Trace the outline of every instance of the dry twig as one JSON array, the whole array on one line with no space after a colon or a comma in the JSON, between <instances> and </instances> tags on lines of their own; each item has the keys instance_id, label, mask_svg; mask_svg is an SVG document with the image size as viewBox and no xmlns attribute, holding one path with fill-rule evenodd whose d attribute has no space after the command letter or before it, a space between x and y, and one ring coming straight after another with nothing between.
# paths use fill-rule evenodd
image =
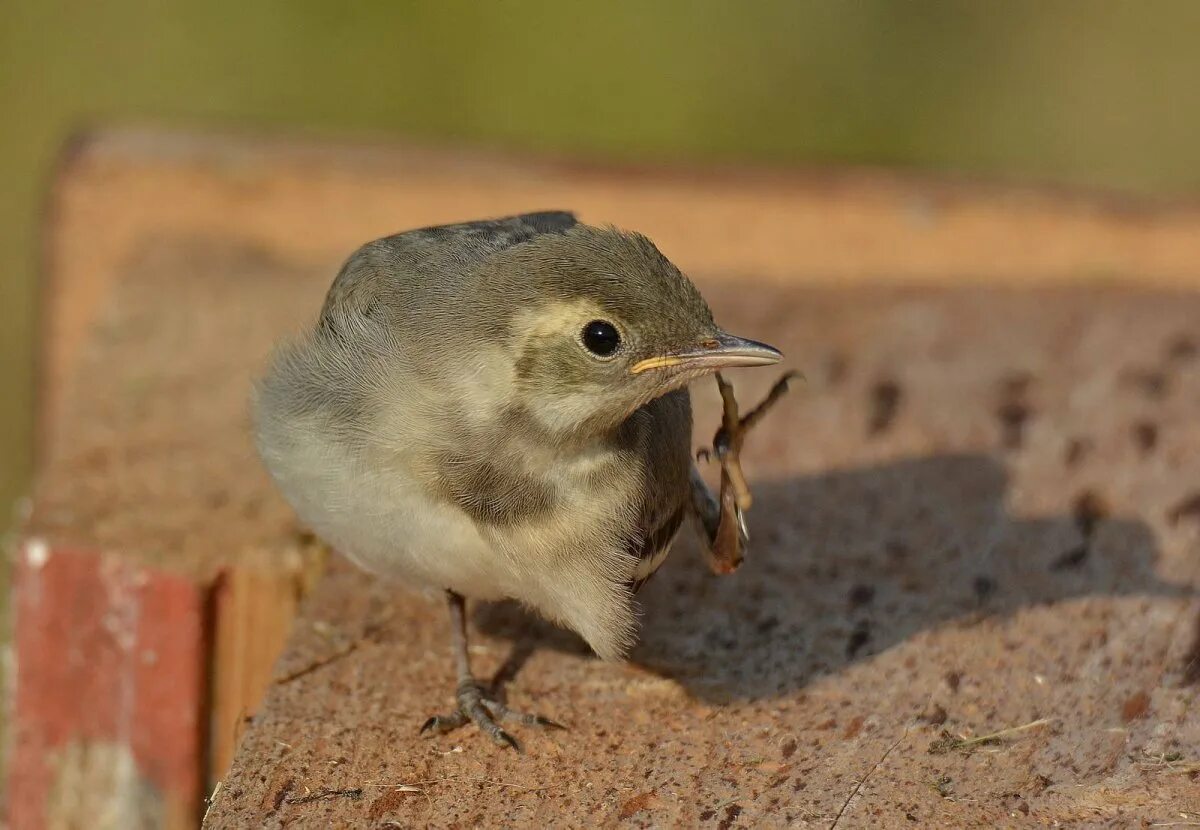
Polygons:
<instances>
[{"instance_id":1,"label":"dry twig","mask_svg":"<svg viewBox=\"0 0 1200 830\"><path fill-rule=\"evenodd\" d=\"M1052 722L1054 718L1043 718L1028 723L1004 729L985 735L969 738L962 736L955 736L947 731L943 731L942 736L931 744L929 748L929 754L944 754L948 752L969 749L976 746L998 743L1004 739L1032 729L1046 725Z\"/></svg>"}]
</instances>

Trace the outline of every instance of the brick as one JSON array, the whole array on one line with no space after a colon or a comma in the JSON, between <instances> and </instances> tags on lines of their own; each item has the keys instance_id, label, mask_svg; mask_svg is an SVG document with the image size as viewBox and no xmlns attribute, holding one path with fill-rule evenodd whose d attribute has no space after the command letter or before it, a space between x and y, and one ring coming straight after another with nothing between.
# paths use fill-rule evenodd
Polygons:
<instances>
[{"instance_id":1,"label":"brick","mask_svg":"<svg viewBox=\"0 0 1200 830\"><path fill-rule=\"evenodd\" d=\"M136 564L131 560L79 550L52 548L37 537L24 542L15 566L15 679L13 746L9 767L9 820L11 828L35 828L73 823L88 827L97 813L150 819L156 826L194 826L202 799L205 776L203 760L209 620L207 587L190 579Z\"/></svg>"},{"instance_id":2,"label":"brick","mask_svg":"<svg viewBox=\"0 0 1200 830\"><path fill-rule=\"evenodd\" d=\"M259 825L247 805L320 822L319 813L363 806L369 818L412 819L428 802L399 789L370 800L289 805L289 788L460 776L430 791L467 809L480 798L480 773L509 784L531 769L504 755L489 769L439 769L478 758L471 735L453 736L472 752L441 756L413 737L411 720L448 701L443 609L404 602L385 626L363 597L388 605L393 590L344 573L326 584L299 636L276 675L276 701L243 737L244 716L256 713L281 642L314 571L291 517L253 457L245 415L249 384L275 339L309 321L341 259L364 239L406 227L541 207L571 207L587 220L642 229L702 282L723 323L777 342L811 377L793 427L764 433L747 466L798 486L760 490L758 558L711 598L731 621L751 628L734 657L809 677L807 697L790 685L777 696L728 706L718 688L730 665L671 662L704 626L664 623L670 588L690 579L677 561L647 593L649 668L619 669L558 656L536 657L522 677L545 678L537 703L562 710L561 690L580 688L578 720L555 769L611 765L588 774L610 817L640 791L659 795L637 818L658 821L680 783L705 768L696 815L743 808L742 824L763 816L720 781L763 747L724 751L721 743L788 710L777 736L805 766L809 749L864 717L852 756L820 751L822 770L763 791L762 799L829 796L836 811L871 742L899 726L903 700L861 700L876 690L922 698L949 673L964 680L946 724L1000 727L1026 715L967 698L1042 675L1009 664L1039 647L989 656L989 627L914 630L948 615L907 617L903 601L932 572L967 586L967 608L1002 606L1017 617L1009 642L1121 643L1125 653L1154 654L1164 627L1150 625L1131 603L1095 590L1065 610L1032 611L1015 600L1057 586L1143 578L1113 571L1111 554L1150 527L1163 540L1159 567L1186 584L1181 550L1196 524L1155 519L1189 501L1194 479L1193 374L1194 326L1158 334L1177 302L1126 323L1141 336L1101 334L1100 357L1141 379L1171 370L1154 402L1082 352L1066 370L1040 372L1023 399L993 376L1058 364L1086 321L1124 320L1123 298L1052 325L1027 325L1053 297L1051 291L1000 326L974 310L1008 301L979 287L1068 285L1106 275L1141 288L1194 288L1200 207L1117 203L1027 189L931 181L923 176L651 173L493 156L122 131L93 137L55 182L45 285L43 456L29 543L17 563L17 684L10 807L13 827L40 826L59 819L90 825L99 809L130 827L141 811L162 825L194 823L206 757L219 778L241 739L247 742L212 814L214 826ZM938 451L999 454L1017 466L1012 509L1037 521L1005 520L1019 548L1028 533L1054 558L1076 548L1067 511L1074 493L1109 482L1124 488L1088 553L1033 585L1009 584L959 558L944 563L904 536L841 546L833 558L802 548L847 501L813 502L838 491L897 521L929 508L896 483L916 482L963 508L964 539L1002 512L1002 472L983 462L978 493L944 489ZM1132 678L1087 710L1116 718L1123 700L1196 651L1190 618L1161 660L1146 658ZM975 320L969 334L941 337L925 330L937 297L879 290L899 283L977 289L943 316ZM563 791L485 786L490 816L511 796L560 825ZM892 418L866 442L868 389L888 380L905 387ZM1179 693L1152 690L1152 716L1129 724L1143 747L1157 716L1181 710ZM658 742L625 767L595 731ZM795 598L752 621L744 615L745 596L771 595L779 581ZM1108 749L1072 710L1060 744ZM904 571L863 604L846 603L853 586L889 569ZM589 706L590 696L615 685L638 696L629 707ZM786 293L812 280L861 286L859 294ZM654 703L681 684L705 702L697 708ZM394 633L348 651L366 622ZM1130 427L1154 422L1156 447L1132 441ZM1176 601L1155 590L1148 614L1174 613ZM1194 718L1171 731L1194 756ZM662 779L617 796L661 761ZM1029 685L1000 698L1005 706L1046 689ZM947 587L920 595L937 609L954 593ZM829 712L834 697L858 701L858 712ZM238 795L246 778L263 774L270 785ZM852 665L845 665L846 638L862 633ZM311 771L277 761L293 747ZM943 771L908 767L903 774L937 780ZM1088 608L1116 621L1098 634ZM1098 692L1075 676L1063 691ZM1010 764L1001 771L1026 778L1032 765ZM859 538L834 522L831 539ZM976 363L956 366L942 365L959 352ZM793 656L779 642L805 635ZM888 671L858 678L868 661ZM1068 457L1062 468L1027 459ZM838 732L805 727L840 719ZM960 809L933 793L935 810ZM1023 416L1000 424L997 408ZM891 342L870 333L891 324ZM1171 796L1160 775L1153 796ZM884 769L870 784L892 786ZM852 320L844 309L877 310ZM825 813L808 803L795 816Z\"/></svg>"}]
</instances>

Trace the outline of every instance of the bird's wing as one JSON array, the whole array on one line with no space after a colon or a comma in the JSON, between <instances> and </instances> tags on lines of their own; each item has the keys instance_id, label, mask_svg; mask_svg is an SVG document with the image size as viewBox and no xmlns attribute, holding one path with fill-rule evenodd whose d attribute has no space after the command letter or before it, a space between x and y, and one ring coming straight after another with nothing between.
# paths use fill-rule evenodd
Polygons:
<instances>
[{"instance_id":1,"label":"bird's wing","mask_svg":"<svg viewBox=\"0 0 1200 830\"><path fill-rule=\"evenodd\" d=\"M648 404L643 411L649 422L649 439L644 446L646 478L639 535L628 549L638 559L631 582L632 589L636 592L664 562L683 521L690 499L690 465L691 411L689 394L686 389L674 391Z\"/></svg>"},{"instance_id":2,"label":"bird's wing","mask_svg":"<svg viewBox=\"0 0 1200 830\"><path fill-rule=\"evenodd\" d=\"M503 250L528 241L540 235L565 232L577 224L575 214L565 211L543 211L498 218L427 227L401 233L383 240L391 247L410 247L428 256L435 248L453 257L461 264L473 265Z\"/></svg>"},{"instance_id":3,"label":"bird's wing","mask_svg":"<svg viewBox=\"0 0 1200 830\"><path fill-rule=\"evenodd\" d=\"M676 510L655 527L643 529L639 544L633 547L631 551L638 559L631 581L631 589L635 594L664 562L682 523L686 507L683 503Z\"/></svg>"},{"instance_id":4,"label":"bird's wing","mask_svg":"<svg viewBox=\"0 0 1200 830\"><path fill-rule=\"evenodd\" d=\"M495 242L506 248L545 233L561 233L575 226L578 222L573 213L566 211L540 211L504 217L421 228L401 234L461 235Z\"/></svg>"}]
</instances>

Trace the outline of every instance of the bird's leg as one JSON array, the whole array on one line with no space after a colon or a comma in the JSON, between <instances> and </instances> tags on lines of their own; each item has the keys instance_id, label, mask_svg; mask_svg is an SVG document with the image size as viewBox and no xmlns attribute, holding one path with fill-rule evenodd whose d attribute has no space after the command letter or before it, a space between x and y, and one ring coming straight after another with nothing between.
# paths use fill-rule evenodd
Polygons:
<instances>
[{"instance_id":1,"label":"bird's leg","mask_svg":"<svg viewBox=\"0 0 1200 830\"><path fill-rule=\"evenodd\" d=\"M470 669L467 642L466 602L464 597L452 591L446 591L450 611L452 642L457 674L456 696L458 707L452 714L431 716L423 725L420 731L441 734L454 730L472 721L497 744L521 751L520 743L497 724L497 720L510 719L525 725L552 728L563 728L560 724L538 715L520 713L509 708L473 676Z\"/></svg>"},{"instance_id":2,"label":"bird's leg","mask_svg":"<svg viewBox=\"0 0 1200 830\"><path fill-rule=\"evenodd\" d=\"M723 402L722 425L714 436L712 450L702 450L700 456L715 456L722 467L719 498L713 495L694 464L692 470L692 488L693 506L709 540L709 564L715 573L727 574L737 570L744 558L744 550L748 537L744 517L752 502L752 496L741 468L740 453L747 433L774 406L787 390L789 380L798 373L789 372L778 380L764 399L746 415L741 417L732 386L718 372L716 378Z\"/></svg>"}]
</instances>

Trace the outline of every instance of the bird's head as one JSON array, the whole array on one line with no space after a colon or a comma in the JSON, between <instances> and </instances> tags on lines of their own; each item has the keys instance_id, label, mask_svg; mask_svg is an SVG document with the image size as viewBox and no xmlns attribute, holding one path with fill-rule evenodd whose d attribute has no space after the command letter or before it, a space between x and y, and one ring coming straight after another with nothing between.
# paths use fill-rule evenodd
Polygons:
<instances>
[{"instance_id":1,"label":"bird's head","mask_svg":"<svg viewBox=\"0 0 1200 830\"><path fill-rule=\"evenodd\" d=\"M477 319L491 319L491 337L503 339L513 371L513 404L551 433L574 436L596 434L614 428L643 405L702 376L730 367L769 365L780 361L782 354L770 346L726 333L715 324L710 308L693 284L645 236L578 224L564 233L544 234L495 254L480 274Z\"/></svg>"}]
</instances>

